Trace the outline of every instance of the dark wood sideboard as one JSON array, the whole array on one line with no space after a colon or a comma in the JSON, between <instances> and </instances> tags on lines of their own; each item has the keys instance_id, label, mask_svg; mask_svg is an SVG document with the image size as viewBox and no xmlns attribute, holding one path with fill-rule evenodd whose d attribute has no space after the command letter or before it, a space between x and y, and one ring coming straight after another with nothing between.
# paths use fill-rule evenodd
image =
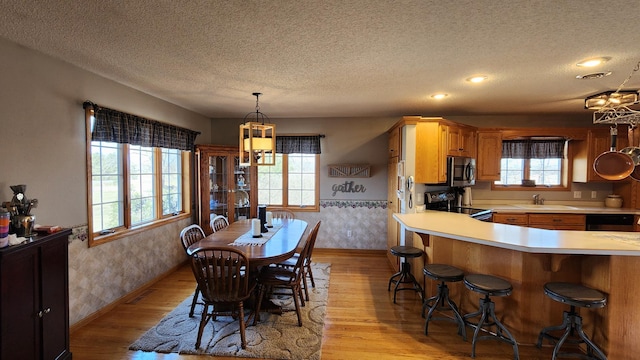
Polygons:
<instances>
[{"instance_id":1,"label":"dark wood sideboard","mask_svg":"<svg viewBox=\"0 0 640 360\"><path fill-rule=\"evenodd\" d=\"M34 237L32 242L0 249L0 335L0 359L72 359L69 345L68 244L68 237L71 233L70 228L52 234Z\"/></svg>"}]
</instances>

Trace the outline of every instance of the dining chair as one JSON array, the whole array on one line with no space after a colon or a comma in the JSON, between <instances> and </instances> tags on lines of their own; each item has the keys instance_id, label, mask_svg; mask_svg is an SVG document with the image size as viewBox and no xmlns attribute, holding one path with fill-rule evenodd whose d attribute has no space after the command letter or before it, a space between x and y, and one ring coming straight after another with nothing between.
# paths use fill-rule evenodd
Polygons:
<instances>
[{"instance_id":1,"label":"dining chair","mask_svg":"<svg viewBox=\"0 0 640 360\"><path fill-rule=\"evenodd\" d=\"M244 301L250 297L256 286L256 280L248 275L244 269L249 268L249 260L241 250L227 247L210 247L198 249L191 257L192 269L200 290L204 305L201 317L195 348L199 349L204 328L209 320L213 321L218 316L231 316L239 321L241 341L241 348L246 349L244 306Z\"/></svg>"},{"instance_id":2,"label":"dining chair","mask_svg":"<svg viewBox=\"0 0 640 360\"><path fill-rule=\"evenodd\" d=\"M229 226L228 218L222 215L216 215L210 222L210 226L212 230L214 233L225 228Z\"/></svg>"},{"instance_id":3,"label":"dining chair","mask_svg":"<svg viewBox=\"0 0 640 360\"><path fill-rule=\"evenodd\" d=\"M301 281L304 273L303 267L306 256L317 235L320 224L320 220L310 232L306 239L301 252L293 268L289 268L277 266L266 266L262 268L258 276L259 291L258 300L253 321L254 326L258 320L264 295L268 293L277 294L272 292L274 288L282 288L290 290L294 303L298 321L298 326L302 326L302 320L300 307L305 305L305 301L302 294Z\"/></svg>"},{"instance_id":4,"label":"dining chair","mask_svg":"<svg viewBox=\"0 0 640 360\"><path fill-rule=\"evenodd\" d=\"M273 209L269 210L272 214L273 219L296 219L296 217L294 213L288 209L276 208L277 209Z\"/></svg>"},{"instance_id":5,"label":"dining chair","mask_svg":"<svg viewBox=\"0 0 640 360\"><path fill-rule=\"evenodd\" d=\"M181 231L180 236L181 242L185 251L186 252L190 245L194 244L196 242L205 237L204 231L198 224L193 224L186 227ZM196 303L200 292L197 283L196 288L194 292L192 303L189 314L190 318L193 316Z\"/></svg>"},{"instance_id":6,"label":"dining chair","mask_svg":"<svg viewBox=\"0 0 640 360\"><path fill-rule=\"evenodd\" d=\"M315 289L315 282L313 276L311 264L312 264L312 254L315 246L317 235L310 239L311 243L308 250L303 263L302 270L303 274L302 279L302 285L304 289L305 293L305 299L309 301L307 278L308 277L311 282L311 286ZM300 257L300 253L295 253L292 257L284 261L277 264L279 266L289 268L293 268L297 262L299 257ZM319 221L315 226L319 228L321 221Z\"/></svg>"}]
</instances>

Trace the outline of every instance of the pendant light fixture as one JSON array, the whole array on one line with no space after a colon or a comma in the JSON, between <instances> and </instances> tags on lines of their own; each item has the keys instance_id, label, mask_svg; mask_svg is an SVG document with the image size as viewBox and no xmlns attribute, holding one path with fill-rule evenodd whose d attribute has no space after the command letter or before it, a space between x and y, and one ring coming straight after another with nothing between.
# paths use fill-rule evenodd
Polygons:
<instances>
[{"instance_id":1,"label":"pendant light fixture","mask_svg":"<svg viewBox=\"0 0 640 360\"><path fill-rule=\"evenodd\" d=\"M239 148L240 166L275 165L275 148L276 128L275 124L267 123L264 120L271 121L264 113L260 112L259 103L259 97L261 93L256 92L252 94L256 97L256 110L247 114L244 118L239 130ZM252 119L255 114L255 121L246 121Z\"/></svg>"}]
</instances>

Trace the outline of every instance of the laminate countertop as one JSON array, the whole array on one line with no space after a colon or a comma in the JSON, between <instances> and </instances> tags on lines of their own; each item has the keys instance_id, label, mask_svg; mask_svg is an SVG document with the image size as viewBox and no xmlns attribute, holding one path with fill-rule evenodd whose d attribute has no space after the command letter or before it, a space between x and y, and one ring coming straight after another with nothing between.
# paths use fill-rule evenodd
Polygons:
<instances>
[{"instance_id":1,"label":"laminate countertop","mask_svg":"<svg viewBox=\"0 0 640 360\"><path fill-rule=\"evenodd\" d=\"M490 246L531 253L598 255L609 255L640 256L640 232L575 231L555 230L549 230L479 221L464 214L434 211L425 211L420 213L408 214L394 213L393 217L408 230L415 232L438 236ZM621 209L614 209L621 213Z\"/></svg>"},{"instance_id":2,"label":"laminate countertop","mask_svg":"<svg viewBox=\"0 0 640 360\"><path fill-rule=\"evenodd\" d=\"M640 210L631 208L609 208L602 206L565 205L561 204L546 204L542 205L526 204L478 204L473 206L474 207L485 209L490 209L495 213L556 213L579 214L640 214Z\"/></svg>"}]
</instances>

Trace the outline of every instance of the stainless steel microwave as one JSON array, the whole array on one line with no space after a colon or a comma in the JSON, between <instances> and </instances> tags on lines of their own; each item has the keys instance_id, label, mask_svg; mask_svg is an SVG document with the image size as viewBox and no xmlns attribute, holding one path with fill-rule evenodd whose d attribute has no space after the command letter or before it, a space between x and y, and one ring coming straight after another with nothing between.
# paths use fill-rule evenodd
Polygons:
<instances>
[{"instance_id":1,"label":"stainless steel microwave","mask_svg":"<svg viewBox=\"0 0 640 360\"><path fill-rule=\"evenodd\" d=\"M475 185L476 162L474 158L464 157L447 157L447 182L449 186L456 187L463 187Z\"/></svg>"}]
</instances>

